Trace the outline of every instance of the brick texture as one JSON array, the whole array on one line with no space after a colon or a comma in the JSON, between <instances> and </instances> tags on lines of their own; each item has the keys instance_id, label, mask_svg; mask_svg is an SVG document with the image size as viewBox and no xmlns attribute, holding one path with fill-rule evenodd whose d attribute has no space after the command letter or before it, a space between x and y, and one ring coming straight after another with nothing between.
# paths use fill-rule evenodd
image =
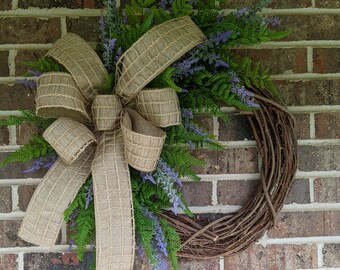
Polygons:
<instances>
[{"instance_id":1,"label":"brick texture","mask_svg":"<svg viewBox=\"0 0 340 270\"><path fill-rule=\"evenodd\" d=\"M0 146L3 145L8 145L9 143L9 132L8 128L4 126L0 126Z\"/></svg>"},{"instance_id":2,"label":"brick texture","mask_svg":"<svg viewBox=\"0 0 340 270\"><path fill-rule=\"evenodd\" d=\"M17 76L20 76L26 73L28 73L27 72L29 68L24 62L27 61L32 61L36 60L41 57L47 52L45 51L38 50L36 51L31 51L25 50L23 51L18 51L17 55L15 59L15 65L16 69L15 71Z\"/></svg>"},{"instance_id":3,"label":"brick texture","mask_svg":"<svg viewBox=\"0 0 340 270\"><path fill-rule=\"evenodd\" d=\"M316 3L316 7L323 8L340 8L340 0L317 0Z\"/></svg>"},{"instance_id":4,"label":"brick texture","mask_svg":"<svg viewBox=\"0 0 340 270\"><path fill-rule=\"evenodd\" d=\"M208 260L197 260L181 259L179 262L179 269L192 270L219 270L219 261L218 259Z\"/></svg>"},{"instance_id":5,"label":"brick texture","mask_svg":"<svg viewBox=\"0 0 340 270\"><path fill-rule=\"evenodd\" d=\"M8 213L12 211L12 200L11 191L12 191L11 187L5 186L0 186L0 213Z\"/></svg>"},{"instance_id":6,"label":"brick texture","mask_svg":"<svg viewBox=\"0 0 340 270\"><path fill-rule=\"evenodd\" d=\"M322 49L316 48L318 49L314 49L313 53L314 71L314 72L319 73L335 73L340 72L340 49Z\"/></svg>"},{"instance_id":7,"label":"brick texture","mask_svg":"<svg viewBox=\"0 0 340 270\"><path fill-rule=\"evenodd\" d=\"M18 265L17 260L17 255L15 254L6 254L4 255L0 255L0 269L9 270L17 270Z\"/></svg>"},{"instance_id":8,"label":"brick texture","mask_svg":"<svg viewBox=\"0 0 340 270\"><path fill-rule=\"evenodd\" d=\"M334 244L330 243L332 244L325 244L325 245L322 252L324 257L324 266L329 267L340 267L340 244Z\"/></svg>"},{"instance_id":9,"label":"brick texture","mask_svg":"<svg viewBox=\"0 0 340 270\"><path fill-rule=\"evenodd\" d=\"M198 124L199 126L203 127L204 130L210 133L214 132L213 131L213 118L208 116L200 115L194 115L194 119L193 117L194 122Z\"/></svg>"},{"instance_id":10,"label":"brick texture","mask_svg":"<svg viewBox=\"0 0 340 270\"><path fill-rule=\"evenodd\" d=\"M250 199L258 187L260 182L252 180L247 181L231 180L227 181L218 181L217 190L218 203L225 205L245 205Z\"/></svg>"},{"instance_id":11,"label":"brick texture","mask_svg":"<svg viewBox=\"0 0 340 270\"><path fill-rule=\"evenodd\" d=\"M45 20L33 18L22 18L9 17L5 18L0 18L0 29L2 29L2 34L0 37L0 44L9 43L9 44L22 43L51 43L56 41L61 36L60 31L60 19L58 18L45 19Z\"/></svg>"},{"instance_id":12,"label":"brick texture","mask_svg":"<svg viewBox=\"0 0 340 270\"><path fill-rule=\"evenodd\" d=\"M314 180L314 191L315 201L321 203L339 203L340 201L340 178L319 178Z\"/></svg>"},{"instance_id":13,"label":"brick texture","mask_svg":"<svg viewBox=\"0 0 340 270\"><path fill-rule=\"evenodd\" d=\"M183 185L182 192L186 202L189 206L202 206L211 205L212 187L212 183L210 182L205 182L201 181L203 182L184 182Z\"/></svg>"},{"instance_id":14,"label":"brick texture","mask_svg":"<svg viewBox=\"0 0 340 270\"><path fill-rule=\"evenodd\" d=\"M75 33L79 35L84 39L87 41L91 41L94 42L98 41L99 31L99 17L83 17L79 18L68 18L67 21L67 31L70 32Z\"/></svg>"},{"instance_id":15,"label":"brick texture","mask_svg":"<svg viewBox=\"0 0 340 270\"><path fill-rule=\"evenodd\" d=\"M2 0L0 3L0 11L6 10L10 10L12 7L12 0Z\"/></svg>"},{"instance_id":16,"label":"brick texture","mask_svg":"<svg viewBox=\"0 0 340 270\"><path fill-rule=\"evenodd\" d=\"M17 110L18 108L25 109L34 109L34 95L33 90L27 88L20 84L16 84L12 87L2 84L0 84L0 108L3 110Z\"/></svg>"},{"instance_id":17,"label":"brick texture","mask_svg":"<svg viewBox=\"0 0 340 270\"><path fill-rule=\"evenodd\" d=\"M309 139L310 137L310 118L309 114L294 114L294 116L296 120L296 134L298 139Z\"/></svg>"},{"instance_id":18,"label":"brick texture","mask_svg":"<svg viewBox=\"0 0 340 270\"><path fill-rule=\"evenodd\" d=\"M316 114L315 115L315 134L316 138L321 139L339 139L340 137L340 127L339 129L340 121L340 113L318 113Z\"/></svg>"},{"instance_id":19,"label":"brick texture","mask_svg":"<svg viewBox=\"0 0 340 270\"><path fill-rule=\"evenodd\" d=\"M21 222L22 221L14 220L0 220L0 236L1 234L0 241L0 247L18 247L31 246L31 245L20 238L18 237L18 233Z\"/></svg>"},{"instance_id":20,"label":"brick texture","mask_svg":"<svg viewBox=\"0 0 340 270\"><path fill-rule=\"evenodd\" d=\"M6 51L0 51L0 64L1 62L0 69L0 76L4 77L9 75L8 56L9 53Z\"/></svg>"},{"instance_id":21,"label":"brick texture","mask_svg":"<svg viewBox=\"0 0 340 270\"><path fill-rule=\"evenodd\" d=\"M317 268L316 251L316 245L270 245L266 247L255 245L250 248L246 251L234 256L225 258L224 263L226 270L233 270L266 269L270 270L293 269L313 269Z\"/></svg>"},{"instance_id":22,"label":"brick texture","mask_svg":"<svg viewBox=\"0 0 340 270\"><path fill-rule=\"evenodd\" d=\"M102 8L103 6L103 0L50 0L19 0L19 4L17 5L21 8L36 7L44 8L48 8L63 7L72 9L85 8Z\"/></svg>"},{"instance_id":23,"label":"brick texture","mask_svg":"<svg viewBox=\"0 0 340 270\"><path fill-rule=\"evenodd\" d=\"M287 197L286 198L284 203L287 204L297 203L298 204L305 204L310 203L310 195L309 180L305 179L295 179L293 183L292 187Z\"/></svg>"},{"instance_id":24,"label":"brick texture","mask_svg":"<svg viewBox=\"0 0 340 270\"><path fill-rule=\"evenodd\" d=\"M267 233L270 238L280 238L303 237L326 236L335 236L340 234L340 229L339 225L340 219L340 212L338 211L331 212L330 210L326 212L297 212L299 213L291 212L283 212L279 214L278 226L273 228Z\"/></svg>"},{"instance_id":25,"label":"brick texture","mask_svg":"<svg viewBox=\"0 0 340 270\"><path fill-rule=\"evenodd\" d=\"M28 143L29 141L32 137L32 135L38 132L38 129L34 124L30 123L24 123L17 126L17 144L21 145L24 144Z\"/></svg>"},{"instance_id":26,"label":"brick texture","mask_svg":"<svg viewBox=\"0 0 340 270\"><path fill-rule=\"evenodd\" d=\"M253 135L248 121L247 116L236 114L232 114L228 116L229 118L227 122L226 122L221 119L219 119L219 140L222 141L228 141L249 140L254 140L254 136Z\"/></svg>"},{"instance_id":27,"label":"brick texture","mask_svg":"<svg viewBox=\"0 0 340 270\"><path fill-rule=\"evenodd\" d=\"M311 6L311 1L307 0L298 0L300 1L292 0L274 0L269 6L269 8L302 8ZM223 6L223 7L228 8L237 8L249 6L253 6L259 2L256 0L239 0L237 1L226 1L226 2Z\"/></svg>"},{"instance_id":28,"label":"brick texture","mask_svg":"<svg viewBox=\"0 0 340 270\"><path fill-rule=\"evenodd\" d=\"M25 211L26 211L31 198L32 197L37 186L33 185L27 185L23 186L19 186L18 188L19 200L19 205L20 210Z\"/></svg>"}]
</instances>

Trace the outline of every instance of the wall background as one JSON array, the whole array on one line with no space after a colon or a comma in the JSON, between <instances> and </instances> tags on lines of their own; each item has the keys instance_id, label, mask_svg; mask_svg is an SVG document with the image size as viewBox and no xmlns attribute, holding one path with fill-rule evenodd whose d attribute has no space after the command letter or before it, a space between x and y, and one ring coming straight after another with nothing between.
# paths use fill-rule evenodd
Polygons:
<instances>
[{"instance_id":1,"label":"wall background","mask_svg":"<svg viewBox=\"0 0 340 270\"><path fill-rule=\"evenodd\" d=\"M283 100L296 117L299 140L300 164L293 189L287 200L279 219L279 226L269 231L262 239L246 252L230 258L207 261L181 261L181 269L192 270L207 270L230 269L234 270L263 269L273 270L312 269L340 269L340 76L340 0L274 0L270 8L263 13L278 16L282 22L281 28L291 27L292 34L280 42L269 42L255 48L244 48L239 52L261 60L264 66L269 65L273 74L273 78L281 90ZM80 35L94 46L98 35L98 21L102 5L99 0L0 0L0 119L17 112L17 108L34 109L34 93L15 82L15 77L24 73L26 69L20 62L42 56L57 39L69 32L74 32ZM233 210L247 201L257 184L259 163L257 150L245 118L236 114L229 108L225 108L231 115L231 123L225 124L214 118L198 117L224 143L228 144L228 148L221 152L202 150L196 151L196 155L208 161L208 165L198 171L204 177L200 183L185 183L184 192L194 212L201 213ZM30 165L16 164L0 170L0 270L29 269L85 269L86 262L81 264L73 254L60 253L67 249L67 228L63 227L55 251L48 253L39 247L32 246L17 237L17 231L31 196L45 171L28 174L21 172ZM0 160L9 152L16 149L30 138L33 130L29 124L24 124L17 127L0 127ZM257 0L230 1L225 8L230 9L249 5ZM136 269L147 268L139 264Z\"/></svg>"}]
</instances>

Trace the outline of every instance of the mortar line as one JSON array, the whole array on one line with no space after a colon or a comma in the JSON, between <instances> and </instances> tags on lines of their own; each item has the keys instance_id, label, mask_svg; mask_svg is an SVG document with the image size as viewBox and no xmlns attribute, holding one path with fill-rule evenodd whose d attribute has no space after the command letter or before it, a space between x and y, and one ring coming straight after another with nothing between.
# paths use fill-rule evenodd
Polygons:
<instances>
[{"instance_id":1,"label":"mortar line","mask_svg":"<svg viewBox=\"0 0 340 270\"><path fill-rule=\"evenodd\" d=\"M315 178L309 178L309 182L310 196L310 201L311 203L315 203L315 197L314 188L314 184Z\"/></svg>"},{"instance_id":2,"label":"mortar line","mask_svg":"<svg viewBox=\"0 0 340 270\"><path fill-rule=\"evenodd\" d=\"M61 33L61 37L65 36L67 33L67 28L66 17L61 17L60 20L60 25L61 29L60 27Z\"/></svg>"},{"instance_id":3,"label":"mortar line","mask_svg":"<svg viewBox=\"0 0 340 270\"><path fill-rule=\"evenodd\" d=\"M213 135L214 135L216 140L220 139L219 138L219 124L218 117L213 116Z\"/></svg>"},{"instance_id":4,"label":"mortar line","mask_svg":"<svg viewBox=\"0 0 340 270\"><path fill-rule=\"evenodd\" d=\"M312 8L316 7L316 0L311 0L311 7L314 7Z\"/></svg>"},{"instance_id":5,"label":"mortar line","mask_svg":"<svg viewBox=\"0 0 340 270\"><path fill-rule=\"evenodd\" d=\"M340 111L340 105L308 105L304 106L287 106L287 108L290 112L295 113L302 113L321 112L335 112ZM234 113L238 111L233 107L221 107L221 110L226 113Z\"/></svg>"},{"instance_id":6,"label":"mortar line","mask_svg":"<svg viewBox=\"0 0 340 270\"><path fill-rule=\"evenodd\" d=\"M317 246L317 259L318 267L321 268L324 266L324 258L323 253L324 243L318 243Z\"/></svg>"},{"instance_id":7,"label":"mortar line","mask_svg":"<svg viewBox=\"0 0 340 270\"><path fill-rule=\"evenodd\" d=\"M19 201L18 186L14 185L11 186L12 203L12 212L16 212L20 211L19 205Z\"/></svg>"},{"instance_id":8,"label":"mortar line","mask_svg":"<svg viewBox=\"0 0 340 270\"><path fill-rule=\"evenodd\" d=\"M42 180L42 178L25 178L21 179L0 179L0 186L7 186L18 185L16 186L25 185L38 185Z\"/></svg>"},{"instance_id":9,"label":"mortar line","mask_svg":"<svg viewBox=\"0 0 340 270\"><path fill-rule=\"evenodd\" d=\"M263 245L284 244L295 244L299 245L303 244L328 243L340 243L340 236L313 236L311 237L304 237L284 238L272 238L264 239L266 240L261 239L255 244L259 245Z\"/></svg>"},{"instance_id":10,"label":"mortar line","mask_svg":"<svg viewBox=\"0 0 340 270\"><path fill-rule=\"evenodd\" d=\"M67 244L67 225L65 221L63 221L61 229L61 244Z\"/></svg>"},{"instance_id":11,"label":"mortar line","mask_svg":"<svg viewBox=\"0 0 340 270\"><path fill-rule=\"evenodd\" d=\"M25 253L21 252L17 255L18 257L17 258L18 266L18 270L24 270L24 254Z\"/></svg>"},{"instance_id":12,"label":"mortar line","mask_svg":"<svg viewBox=\"0 0 340 270\"><path fill-rule=\"evenodd\" d=\"M49 246L40 246L20 247L10 247L0 248L0 254L14 254L27 253L54 252L67 252L67 251L69 247L68 245L55 245L52 250ZM90 246L88 245L85 250L88 251L90 250Z\"/></svg>"},{"instance_id":13,"label":"mortar line","mask_svg":"<svg viewBox=\"0 0 340 270\"><path fill-rule=\"evenodd\" d=\"M310 113L310 137L311 139L315 139L316 135L315 119L315 113Z\"/></svg>"},{"instance_id":14,"label":"mortar line","mask_svg":"<svg viewBox=\"0 0 340 270\"><path fill-rule=\"evenodd\" d=\"M8 63L9 71L9 75L11 76L15 76L16 68L15 63L15 59L17 55L17 50L15 50L11 49L10 51L9 49Z\"/></svg>"},{"instance_id":15,"label":"mortar line","mask_svg":"<svg viewBox=\"0 0 340 270\"><path fill-rule=\"evenodd\" d=\"M212 183L212 197L211 202L213 206L217 206L218 204L217 188L217 180L213 180Z\"/></svg>"},{"instance_id":16,"label":"mortar line","mask_svg":"<svg viewBox=\"0 0 340 270\"><path fill-rule=\"evenodd\" d=\"M224 262L224 257L220 257L219 264L219 270L224 270L225 269Z\"/></svg>"},{"instance_id":17,"label":"mortar line","mask_svg":"<svg viewBox=\"0 0 340 270\"><path fill-rule=\"evenodd\" d=\"M17 144L17 137L16 126L12 125L10 126L8 126L9 136L9 144L12 146L16 146Z\"/></svg>"},{"instance_id":18,"label":"mortar line","mask_svg":"<svg viewBox=\"0 0 340 270\"><path fill-rule=\"evenodd\" d=\"M314 66L313 55L313 48L309 46L307 48L307 70L309 73L313 73Z\"/></svg>"},{"instance_id":19,"label":"mortar line","mask_svg":"<svg viewBox=\"0 0 340 270\"><path fill-rule=\"evenodd\" d=\"M19 0L12 0L12 10L14 10L18 9L18 4Z\"/></svg>"}]
</instances>

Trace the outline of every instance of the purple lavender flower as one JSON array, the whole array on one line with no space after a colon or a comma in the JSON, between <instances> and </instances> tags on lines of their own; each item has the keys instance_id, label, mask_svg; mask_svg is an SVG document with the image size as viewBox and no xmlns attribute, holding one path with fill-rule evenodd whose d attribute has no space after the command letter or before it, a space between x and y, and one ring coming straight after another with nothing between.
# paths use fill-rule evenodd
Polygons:
<instances>
[{"instance_id":1,"label":"purple lavender flower","mask_svg":"<svg viewBox=\"0 0 340 270\"><path fill-rule=\"evenodd\" d=\"M276 26L281 24L281 22L279 18L275 16L270 16L272 17L268 17L266 23L267 25Z\"/></svg>"},{"instance_id":2,"label":"purple lavender flower","mask_svg":"<svg viewBox=\"0 0 340 270\"><path fill-rule=\"evenodd\" d=\"M42 168L51 168L52 166L55 162L57 158L57 154L53 153L46 156L38 158L33 161L33 165L24 171L24 173L29 173L38 170Z\"/></svg>"},{"instance_id":3,"label":"purple lavender flower","mask_svg":"<svg viewBox=\"0 0 340 270\"><path fill-rule=\"evenodd\" d=\"M245 86L237 84L234 84L231 88L231 92L237 94L241 101L247 105L249 107L259 107L259 105L255 102L254 95L253 93L247 90L246 90Z\"/></svg>"},{"instance_id":4,"label":"purple lavender flower","mask_svg":"<svg viewBox=\"0 0 340 270\"><path fill-rule=\"evenodd\" d=\"M85 209L88 209L89 205L93 200L93 183L91 183L91 185L86 188L87 191L86 196L86 200Z\"/></svg>"},{"instance_id":5,"label":"purple lavender flower","mask_svg":"<svg viewBox=\"0 0 340 270\"><path fill-rule=\"evenodd\" d=\"M37 88L37 85L35 80L33 79L28 79L24 78L26 79L16 79L16 82L22 84L26 87L31 88L33 90Z\"/></svg>"},{"instance_id":6,"label":"purple lavender flower","mask_svg":"<svg viewBox=\"0 0 340 270\"><path fill-rule=\"evenodd\" d=\"M73 248L73 247L75 244L75 240L74 239L70 239L69 242L69 246L66 252L72 252Z\"/></svg>"},{"instance_id":7,"label":"purple lavender flower","mask_svg":"<svg viewBox=\"0 0 340 270\"><path fill-rule=\"evenodd\" d=\"M168 164L161 158L160 158L157 165L160 169L170 177L181 187L182 187L182 183L180 179L179 178L179 174L172 169L169 164Z\"/></svg>"},{"instance_id":8,"label":"purple lavender flower","mask_svg":"<svg viewBox=\"0 0 340 270\"><path fill-rule=\"evenodd\" d=\"M250 8L248 7L243 7L245 8L238 9L235 13L236 17L239 18L243 16L247 15L250 10Z\"/></svg>"},{"instance_id":9,"label":"purple lavender flower","mask_svg":"<svg viewBox=\"0 0 340 270\"><path fill-rule=\"evenodd\" d=\"M33 76L34 76L38 77L42 75L42 72L34 70L29 69L28 72L29 73Z\"/></svg>"},{"instance_id":10,"label":"purple lavender flower","mask_svg":"<svg viewBox=\"0 0 340 270\"><path fill-rule=\"evenodd\" d=\"M174 64L173 66L175 69L174 73L173 74L173 78L176 80L181 80L187 77L192 75L196 72L203 69L203 67L199 66L196 65L199 60L198 58L193 58L195 59L187 60L189 59L184 59L182 62Z\"/></svg>"},{"instance_id":11,"label":"purple lavender flower","mask_svg":"<svg viewBox=\"0 0 340 270\"><path fill-rule=\"evenodd\" d=\"M209 44L215 44L213 45L217 46L221 43L225 43L230 36L232 35L233 31L231 30L224 32L216 32L215 34L211 34L208 41Z\"/></svg>"},{"instance_id":12,"label":"purple lavender flower","mask_svg":"<svg viewBox=\"0 0 340 270\"><path fill-rule=\"evenodd\" d=\"M185 108L181 108L181 112L182 118L184 122L193 119L193 112L190 110Z\"/></svg>"},{"instance_id":13,"label":"purple lavender flower","mask_svg":"<svg viewBox=\"0 0 340 270\"><path fill-rule=\"evenodd\" d=\"M227 63L223 60L219 59L221 60L216 60L215 65L215 67L226 67L226 68L230 67L228 63Z\"/></svg>"},{"instance_id":14,"label":"purple lavender flower","mask_svg":"<svg viewBox=\"0 0 340 270\"><path fill-rule=\"evenodd\" d=\"M153 184L157 185L155 184L157 184L153 176L152 177L152 173L150 173L140 172L140 174L142 178L143 183L144 183L148 180Z\"/></svg>"}]
</instances>

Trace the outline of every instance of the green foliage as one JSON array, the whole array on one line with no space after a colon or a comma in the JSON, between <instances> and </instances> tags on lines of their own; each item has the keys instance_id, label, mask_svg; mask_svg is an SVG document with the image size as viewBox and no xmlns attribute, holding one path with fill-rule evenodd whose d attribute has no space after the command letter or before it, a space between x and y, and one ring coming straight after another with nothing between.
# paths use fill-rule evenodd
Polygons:
<instances>
[{"instance_id":1,"label":"green foliage","mask_svg":"<svg viewBox=\"0 0 340 270\"><path fill-rule=\"evenodd\" d=\"M32 160L32 159L42 157L54 151L52 147L50 145L42 136L38 135L33 135L32 139L30 140L28 144L22 146L16 151L10 154L2 161L1 166L5 166L10 163L15 162L26 162Z\"/></svg>"},{"instance_id":2,"label":"green foliage","mask_svg":"<svg viewBox=\"0 0 340 270\"><path fill-rule=\"evenodd\" d=\"M178 86L175 82L173 78L173 74L175 70L176 69L172 67L168 67L168 68L155 78L150 85L152 86L159 87L170 87L178 92L179 92L183 89L182 88Z\"/></svg>"},{"instance_id":3,"label":"green foliage","mask_svg":"<svg viewBox=\"0 0 340 270\"><path fill-rule=\"evenodd\" d=\"M102 89L103 89L103 93L106 94L110 94L114 91L113 90L115 79L114 73L110 73L107 77Z\"/></svg>"},{"instance_id":4,"label":"green foliage","mask_svg":"<svg viewBox=\"0 0 340 270\"><path fill-rule=\"evenodd\" d=\"M174 0L172 4L171 8L174 18L176 18L186 16L190 16L192 13L192 5L190 5L188 0Z\"/></svg>"},{"instance_id":5,"label":"green foliage","mask_svg":"<svg viewBox=\"0 0 340 270\"><path fill-rule=\"evenodd\" d=\"M267 89L271 91L275 96L279 96L280 94L278 90L275 85L270 78L269 72L268 68L262 71L261 72L260 66L260 62L257 62L253 68L252 66L252 62L250 58L246 57L245 57L239 67L240 72L239 73L242 79L246 86L250 88L253 86L260 89Z\"/></svg>"},{"instance_id":6,"label":"green foliage","mask_svg":"<svg viewBox=\"0 0 340 270\"><path fill-rule=\"evenodd\" d=\"M34 111L26 110L18 110L21 112L21 116L17 116L13 115L4 120L0 120L0 126L5 126L18 125L25 122L34 124L38 127L44 129L46 129L49 125L53 123L54 119L48 118L44 118L37 116L35 112Z\"/></svg>"},{"instance_id":7,"label":"green foliage","mask_svg":"<svg viewBox=\"0 0 340 270\"><path fill-rule=\"evenodd\" d=\"M48 72L67 72L67 70L60 64L57 61L50 57L42 57L38 59L33 61L27 61L23 62L25 65L37 71L39 71L43 73ZM26 76L32 76L31 73L27 73L23 75Z\"/></svg>"},{"instance_id":8,"label":"green foliage","mask_svg":"<svg viewBox=\"0 0 340 270\"><path fill-rule=\"evenodd\" d=\"M165 219L159 219L161 225L164 233L167 244L167 247L168 257L173 269L175 270L179 270L177 254L178 250L179 251L181 244L181 240L178 234L168 223Z\"/></svg>"}]
</instances>

